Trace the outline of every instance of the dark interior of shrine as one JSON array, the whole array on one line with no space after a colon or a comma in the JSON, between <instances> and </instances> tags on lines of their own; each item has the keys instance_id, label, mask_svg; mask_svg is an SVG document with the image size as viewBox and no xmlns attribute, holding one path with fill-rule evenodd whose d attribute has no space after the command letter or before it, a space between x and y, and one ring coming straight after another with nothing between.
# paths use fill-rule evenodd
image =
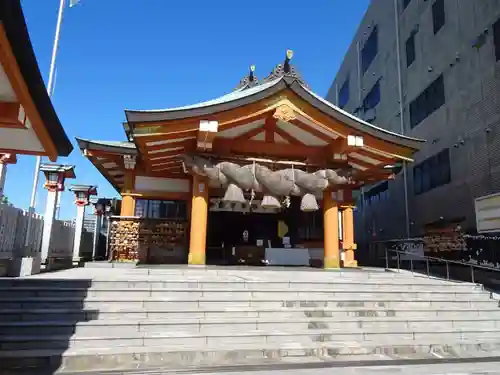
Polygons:
<instances>
[{"instance_id":1,"label":"dark interior of shrine","mask_svg":"<svg viewBox=\"0 0 500 375\"><path fill-rule=\"evenodd\" d=\"M296 247L306 241L322 241L322 218L321 210L313 212L301 212L300 207L300 200L293 197L289 208L284 208L277 213L261 213L226 211L210 211L208 217L207 248L207 264L218 265L238 264L261 265L265 255L265 249L270 247L283 248L283 237L289 237L290 248ZM286 232L280 233L279 228L280 220L284 225Z\"/></svg>"}]
</instances>

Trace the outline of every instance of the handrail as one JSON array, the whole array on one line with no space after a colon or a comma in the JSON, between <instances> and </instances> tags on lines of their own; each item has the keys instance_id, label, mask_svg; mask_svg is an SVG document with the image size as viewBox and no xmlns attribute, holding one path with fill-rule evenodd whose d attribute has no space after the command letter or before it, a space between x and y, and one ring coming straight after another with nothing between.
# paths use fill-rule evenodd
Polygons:
<instances>
[{"instance_id":1,"label":"handrail","mask_svg":"<svg viewBox=\"0 0 500 375\"><path fill-rule=\"evenodd\" d=\"M386 270L390 269L389 268L389 253L392 252L397 254L397 265L398 271L400 268L401 254L405 255L410 256L410 265L412 273L414 271L413 264L414 258L421 258L421 260L426 261L427 276L430 277L430 266L429 261L436 261L441 262L446 264L446 270L447 280L450 280L449 264L454 264L462 266L470 267L471 271L471 275L472 283L475 283L474 269L480 269L490 271L500 272L500 269L483 266L469 263L428 256L422 255L417 254L399 250L385 248L385 252Z\"/></svg>"},{"instance_id":2,"label":"handrail","mask_svg":"<svg viewBox=\"0 0 500 375\"><path fill-rule=\"evenodd\" d=\"M442 258L433 257L422 255L417 254L403 251L390 249L386 249L387 251L392 252L396 252L401 254L410 255L414 257L425 258L433 260L435 260L457 264L465 266L472 266L476 268L480 268L488 270L500 272L500 269L489 267L474 264L470 264L465 262L450 260L449 260Z\"/></svg>"}]
</instances>

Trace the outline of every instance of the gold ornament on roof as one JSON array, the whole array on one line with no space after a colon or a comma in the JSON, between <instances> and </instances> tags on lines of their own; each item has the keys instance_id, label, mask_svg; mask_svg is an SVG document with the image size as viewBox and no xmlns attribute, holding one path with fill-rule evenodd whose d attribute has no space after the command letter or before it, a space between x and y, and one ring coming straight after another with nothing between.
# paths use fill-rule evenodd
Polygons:
<instances>
[{"instance_id":1,"label":"gold ornament on roof","mask_svg":"<svg viewBox=\"0 0 500 375\"><path fill-rule=\"evenodd\" d=\"M294 111L291 107L286 104L281 104L276 110L272 117L276 118L278 120L285 122L289 122L296 119L296 116Z\"/></svg>"}]
</instances>

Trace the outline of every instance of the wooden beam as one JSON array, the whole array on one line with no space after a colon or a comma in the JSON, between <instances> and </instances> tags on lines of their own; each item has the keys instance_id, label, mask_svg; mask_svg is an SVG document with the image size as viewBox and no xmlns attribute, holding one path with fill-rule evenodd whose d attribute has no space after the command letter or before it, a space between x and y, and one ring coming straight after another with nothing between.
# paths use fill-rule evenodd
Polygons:
<instances>
[{"instance_id":1,"label":"wooden beam","mask_svg":"<svg viewBox=\"0 0 500 375\"><path fill-rule=\"evenodd\" d=\"M168 167L175 165L178 167L180 167L182 162L181 160L177 158L172 158L174 159L158 160L152 161L150 165L153 168Z\"/></svg>"},{"instance_id":2,"label":"wooden beam","mask_svg":"<svg viewBox=\"0 0 500 375\"><path fill-rule=\"evenodd\" d=\"M381 164L388 165L394 164L398 160L384 156L378 154L370 151L367 149L363 147L356 149L352 151L362 156L376 160L380 162Z\"/></svg>"},{"instance_id":3,"label":"wooden beam","mask_svg":"<svg viewBox=\"0 0 500 375\"><path fill-rule=\"evenodd\" d=\"M362 148L359 146L352 146L348 144L348 142L347 138L341 137L339 137L330 144L330 149L332 154L347 154L351 152L355 152L357 150Z\"/></svg>"},{"instance_id":4,"label":"wooden beam","mask_svg":"<svg viewBox=\"0 0 500 375\"><path fill-rule=\"evenodd\" d=\"M111 153L107 151L95 150L87 150L85 155L88 156L105 158L113 161L117 161L118 159L123 160L122 155L124 154L118 153Z\"/></svg>"},{"instance_id":5,"label":"wooden beam","mask_svg":"<svg viewBox=\"0 0 500 375\"><path fill-rule=\"evenodd\" d=\"M405 160L408 158L401 158L394 155L388 155L384 156L379 154L386 154L381 150L376 150L365 146L359 150L355 151L358 153L365 156L375 159L379 160L384 163L387 164L393 164L398 161L401 160Z\"/></svg>"},{"instance_id":6,"label":"wooden beam","mask_svg":"<svg viewBox=\"0 0 500 375\"><path fill-rule=\"evenodd\" d=\"M377 165L369 163L363 161L350 156L347 157L347 163L352 162L352 163L360 166L369 170L379 168Z\"/></svg>"},{"instance_id":7,"label":"wooden beam","mask_svg":"<svg viewBox=\"0 0 500 375\"><path fill-rule=\"evenodd\" d=\"M279 143L270 143L263 141L248 140L240 141L236 141L232 139L226 139L216 138L213 147L214 152L223 155L230 155L233 153L244 155L249 155L289 157L300 158L305 159L309 157L324 157L324 147L314 147L294 145Z\"/></svg>"},{"instance_id":8,"label":"wooden beam","mask_svg":"<svg viewBox=\"0 0 500 375\"><path fill-rule=\"evenodd\" d=\"M320 131L304 123L297 119L295 119L288 122L296 126L302 130L307 132L324 141L325 142L330 143L334 141L335 141L335 139Z\"/></svg>"},{"instance_id":9,"label":"wooden beam","mask_svg":"<svg viewBox=\"0 0 500 375\"><path fill-rule=\"evenodd\" d=\"M123 193L122 196L131 196L135 198L146 199L152 199L173 200L187 200L191 198L191 193L181 192L176 192L154 191L136 191L129 193Z\"/></svg>"},{"instance_id":10,"label":"wooden beam","mask_svg":"<svg viewBox=\"0 0 500 375\"><path fill-rule=\"evenodd\" d=\"M150 134L161 133L166 131L170 132L185 131L197 131L199 126L199 122L203 120L215 121L219 121L219 131L230 129L236 127L257 121L268 117L268 112L273 110L275 107L271 105L266 101L259 101L259 102L236 108L231 110L218 113L214 115L193 117L191 118L152 122L135 123L136 130L141 129L140 132L144 134Z\"/></svg>"},{"instance_id":11,"label":"wooden beam","mask_svg":"<svg viewBox=\"0 0 500 375\"><path fill-rule=\"evenodd\" d=\"M265 131L265 142L272 143L274 142L274 134L276 130L277 126L277 119L271 116L266 119L264 127Z\"/></svg>"},{"instance_id":12,"label":"wooden beam","mask_svg":"<svg viewBox=\"0 0 500 375\"><path fill-rule=\"evenodd\" d=\"M171 172L172 171L182 170L182 166L177 163L176 165L174 164L169 164L152 166L152 172L156 172L167 171Z\"/></svg>"},{"instance_id":13,"label":"wooden beam","mask_svg":"<svg viewBox=\"0 0 500 375\"><path fill-rule=\"evenodd\" d=\"M371 170L369 171L357 171L353 175L353 180L357 182L361 182L365 184L367 183L371 183L388 180L392 180L396 177L391 171Z\"/></svg>"},{"instance_id":14,"label":"wooden beam","mask_svg":"<svg viewBox=\"0 0 500 375\"><path fill-rule=\"evenodd\" d=\"M155 158L162 158L173 157L182 155L185 151L184 147L183 149L175 150L170 150L166 151L158 152L152 154L142 155L145 160L153 162ZM160 160L162 159L158 159L156 160Z\"/></svg>"},{"instance_id":15,"label":"wooden beam","mask_svg":"<svg viewBox=\"0 0 500 375\"><path fill-rule=\"evenodd\" d=\"M152 134L144 135L138 135L134 137L136 142L144 145L149 142L162 141L166 140L170 140L174 141L173 143L178 143L174 140L179 140L184 138L188 138L195 139L197 136L197 129L184 131L172 132L168 128L164 131Z\"/></svg>"},{"instance_id":16,"label":"wooden beam","mask_svg":"<svg viewBox=\"0 0 500 375\"><path fill-rule=\"evenodd\" d=\"M34 151L29 151L21 149L1 148L0 146L0 153L8 153L26 155L33 155L46 156L50 158L51 155L48 154L44 152Z\"/></svg>"},{"instance_id":17,"label":"wooden beam","mask_svg":"<svg viewBox=\"0 0 500 375\"><path fill-rule=\"evenodd\" d=\"M21 105L17 102L0 102L0 127L13 128L20 128L24 129L25 127L24 118L21 122L20 117Z\"/></svg>"},{"instance_id":18,"label":"wooden beam","mask_svg":"<svg viewBox=\"0 0 500 375\"><path fill-rule=\"evenodd\" d=\"M276 126L275 131L278 135L279 135L289 143L293 145L304 146L306 145L300 141L287 132L280 128L281 127Z\"/></svg>"},{"instance_id":19,"label":"wooden beam","mask_svg":"<svg viewBox=\"0 0 500 375\"><path fill-rule=\"evenodd\" d=\"M350 161L366 168L371 168L376 167L380 164L386 164L387 159L393 164L395 160L384 157L369 151L363 146L353 146L349 145L347 139L342 137L335 140L329 145L325 147L327 154L327 159L336 159L336 157L341 156L346 158ZM362 156L372 159L378 162L377 164L362 160L350 155L351 153L355 153Z\"/></svg>"},{"instance_id":20,"label":"wooden beam","mask_svg":"<svg viewBox=\"0 0 500 375\"><path fill-rule=\"evenodd\" d=\"M120 191L119 187L123 184L117 180L116 181L115 176L110 175L108 170L102 166L99 161L95 157L88 155L87 154L87 158L109 183L119 191Z\"/></svg>"},{"instance_id":21,"label":"wooden beam","mask_svg":"<svg viewBox=\"0 0 500 375\"><path fill-rule=\"evenodd\" d=\"M141 148L145 150L145 152L150 153L148 152L153 151L166 150L167 153L169 149L179 148L181 147L185 150L194 151L196 148L197 139L190 139L181 142L169 143L149 146L143 145L141 145ZM144 158L147 155L143 155ZM154 155L156 154L151 154Z\"/></svg>"},{"instance_id":22,"label":"wooden beam","mask_svg":"<svg viewBox=\"0 0 500 375\"><path fill-rule=\"evenodd\" d=\"M164 171L152 171L145 173L147 172L141 172L141 176L150 177L170 178L181 179L188 179L187 175L181 172L171 171L166 170Z\"/></svg>"},{"instance_id":23,"label":"wooden beam","mask_svg":"<svg viewBox=\"0 0 500 375\"><path fill-rule=\"evenodd\" d=\"M231 139L237 141L248 140L263 132L264 130L265 129L261 126L258 127L242 134L236 137L235 137Z\"/></svg>"},{"instance_id":24,"label":"wooden beam","mask_svg":"<svg viewBox=\"0 0 500 375\"><path fill-rule=\"evenodd\" d=\"M231 119L224 121L219 121L219 130L226 130L256 122L260 120L265 120L268 116L267 109L261 111L257 113L253 113L249 115L241 116L232 120Z\"/></svg>"}]
</instances>

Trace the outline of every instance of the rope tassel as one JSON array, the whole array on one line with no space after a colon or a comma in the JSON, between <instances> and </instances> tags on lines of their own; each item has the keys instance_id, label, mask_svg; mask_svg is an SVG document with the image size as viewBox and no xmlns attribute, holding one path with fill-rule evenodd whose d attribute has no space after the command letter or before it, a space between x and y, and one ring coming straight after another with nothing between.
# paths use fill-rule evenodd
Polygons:
<instances>
[{"instance_id":1,"label":"rope tassel","mask_svg":"<svg viewBox=\"0 0 500 375\"><path fill-rule=\"evenodd\" d=\"M316 198L313 194L307 193L302 197L301 202L301 210L304 212L311 212L319 210L319 206L317 202Z\"/></svg>"},{"instance_id":2,"label":"rope tassel","mask_svg":"<svg viewBox=\"0 0 500 375\"><path fill-rule=\"evenodd\" d=\"M276 197L269 195L264 195L264 196L261 203L261 207L264 208L280 209L281 207L281 205L279 201Z\"/></svg>"},{"instance_id":3,"label":"rope tassel","mask_svg":"<svg viewBox=\"0 0 500 375\"><path fill-rule=\"evenodd\" d=\"M238 203L246 203L246 201L244 197L242 189L240 188L236 185L232 183L230 183L227 188L224 196L222 200L225 202Z\"/></svg>"}]
</instances>

